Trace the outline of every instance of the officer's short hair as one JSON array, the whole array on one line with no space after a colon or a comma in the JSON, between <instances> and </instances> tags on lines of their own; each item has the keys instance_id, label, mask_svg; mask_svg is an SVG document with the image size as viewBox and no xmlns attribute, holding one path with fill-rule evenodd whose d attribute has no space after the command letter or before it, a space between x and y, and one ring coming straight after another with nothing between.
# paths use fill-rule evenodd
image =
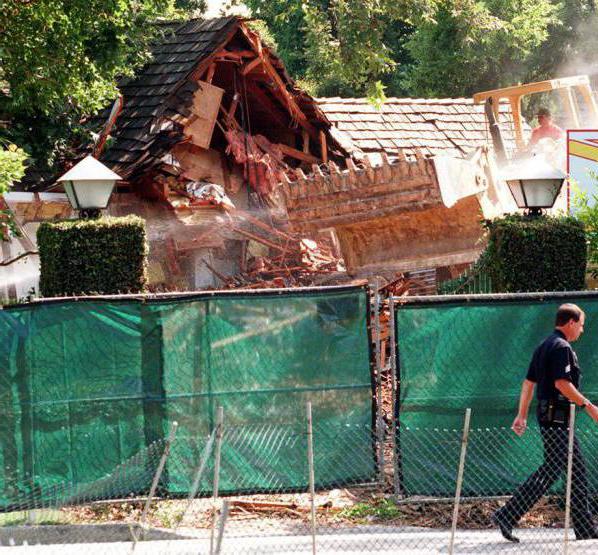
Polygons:
<instances>
[{"instance_id":1,"label":"officer's short hair","mask_svg":"<svg viewBox=\"0 0 598 555\"><path fill-rule=\"evenodd\" d=\"M557 311L555 323L556 326L562 326L566 324L571 320L578 322L583 314L585 314L581 308L574 304L571 303L567 303L560 306Z\"/></svg>"}]
</instances>

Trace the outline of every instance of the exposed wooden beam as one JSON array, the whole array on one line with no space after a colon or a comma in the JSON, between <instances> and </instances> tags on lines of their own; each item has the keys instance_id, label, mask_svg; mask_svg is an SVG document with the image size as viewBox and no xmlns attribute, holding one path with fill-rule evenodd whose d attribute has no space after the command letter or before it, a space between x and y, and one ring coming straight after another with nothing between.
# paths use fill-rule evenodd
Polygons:
<instances>
[{"instance_id":1,"label":"exposed wooden beam","mask_svg":"<svg viewBox=\"0 0 598 555\"><path fill-rule=\"evenodd\" d=\"M240 60L244 58L254 58L256 55L254 51L250 50L230 51L224 49L215 54L214 58L215 60L222 59L236 60Z\"/></svg>"},{"instance_id":2,"label":"exposed wooden beam","mask_svg":"<svg viewBox=\"0 0 598 555\"><path fill-rule=\"evenodd\" d=\"M303 152L305 153L309 153L309 135L306 130L302 130L302 140Z\"/></svg>"},{"instance_id":3,"label":"exposed wooden beam","mask_svg":"<svg viewBox=\"0 0 598 555\"><path fill-rule=\"evenodd\" d=\"M262 64L262 60L259 56L247 63L246 64L246 65L242 67L241 71L242 75L246 75L252 71L257 66Z\"/></svg>"},{"instance_id":4,"label":"exposed wooden beam","mask_svg":"<svg viewBox=\"0 0 598 555\"><path fill-rule=\"evenodd\" d=\"M229 119L234 119L236 110L240 101L240 94L237 92L235 92L228 112L227 115Z\"/></svg>"},{"instance_id":5,"label":"exposed wooden beam","mask_svg":"<svg viewBox=\"0 0 598 555\"><path fill-rule=\"evenodd\" d=\"M328 162L327 141L326 135L324 131L320 131L320 139L321 153L321 157L323 162L326 163Z\"/></svg>"},{"instance_id":6,"label":"exposed wooden beam","mask_svg":"<svg viewBox=\"0 0 598 555\"><path fill-rule=\"evenodd\" d=\"M292 94L287 90L286 85L281 77L271 63L268 56L267 51L263 50L259 37L249 30L245 24L241 23L239 27L262 61L264 68L277 87L277 91L282 95L294 119L297 119L300 125L308 131L314 140L318 141L318 131L308 120L306 116L298 105Z\"/></svg>"},{"instance_id":7,"label":"exposed wooden beam","mask_svg":"<svg viewBox=\"0 0 598 555\"><path fill-rule=\"evenodd\" d=\"M289 121L283 106L279 105L273 100L270 97L260 86L249 80L246 83L248 93L255 97L258 101L267 110L269 115L282 127L287 128L289 127Z\"/></svg>"},{"instance_id":8,"label":"exposed wooden beam","mask_svg":"<svg viewBox=\"0 0 598 555\"><path fill-rule=\"evenodd\" d=\"M287 145L280 143L276 146L278 146L285 156L291 157L299 160L305 162L312 164L317 164L321 161L318 158L308 153L303 152Z\"/></svg>"},{"instance_id":9,"label":"exposed wooden beam","mask_svg":"<svg viewBox=\"0 0 598 555\"><path fill-rule=\"evenodd\" d=\"M212 82L216 67L216 63L214 62L209 66L206 77L205 81L211 84Z\"/></svg>"}]
</instances>

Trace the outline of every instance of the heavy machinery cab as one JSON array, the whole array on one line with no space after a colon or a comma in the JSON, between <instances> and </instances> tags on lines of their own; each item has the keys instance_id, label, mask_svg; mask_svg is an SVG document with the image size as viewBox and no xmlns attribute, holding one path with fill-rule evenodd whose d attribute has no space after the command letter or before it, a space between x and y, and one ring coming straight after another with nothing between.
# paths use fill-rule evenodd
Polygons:
<instances>
[{"instance_id":1,"label":"heavy machinery cab","mask_svg":"<svg viewBox=\"0 0 598 555\"><path fill-rule=\"evenodd\" d=\"M524 125L521 110L521 101L524 96L532 94L557 91L563 107L564 125L567 129L592 128L598 127L598 105L590 86L590 81L588 75L580 75L571 77L555 79L519 85L477 93L473 95L474 103L480 104L485 102L491 106L496 119L498 112L499 102L503 99L508 100L512 111L514 132L518 151L523 151L527 148L524 136Z\"/></svg>"}]
</instances>

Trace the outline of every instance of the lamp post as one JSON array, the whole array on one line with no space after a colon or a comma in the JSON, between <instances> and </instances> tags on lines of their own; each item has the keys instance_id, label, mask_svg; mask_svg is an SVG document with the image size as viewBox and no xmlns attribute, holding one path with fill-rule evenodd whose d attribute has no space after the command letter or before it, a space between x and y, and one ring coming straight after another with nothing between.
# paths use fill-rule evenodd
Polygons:
<instances>
[{"instance_id":1,"label":"lamp post","mask_svg":"<svg viewBox=\"0 0 598 555\"><path fill-rule=\"evenodd\" d=\"M56 181L62 183L68 199L73 208L78 211L81 218L99 218L101 211L107 207L111 197L116 181L121 181L121 177L91 156L87 156Z\"/></svg>"},{"instance_id":2,"label":"lamp post","mask_svg":"<svg viewBox=\"0 0 598 555\"><path fill-rule=\"evenodd\" d=\"M504 171L502 177L506 182L519 209L525 209L529 215L533 217L541 215L543 209L548 209L553 206L566 178L565 173L549 164L541 157L535 157L522 164L509 166Z\"/></svg>"}]
</instances>

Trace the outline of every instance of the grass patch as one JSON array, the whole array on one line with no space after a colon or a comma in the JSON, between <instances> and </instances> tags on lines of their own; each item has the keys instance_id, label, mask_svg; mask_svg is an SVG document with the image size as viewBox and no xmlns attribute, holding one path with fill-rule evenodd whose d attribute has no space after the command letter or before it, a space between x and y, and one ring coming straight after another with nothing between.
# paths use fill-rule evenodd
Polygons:
<instances>
[{"instance_id":1,"label":"grass patch","mask_svg":"<svg viewBox=\"0 0 598 555\"><path fill-rule=\"evenodd\" d=\"M399 518L403 515L398 506L390 499L381 498L370 502L366 502L358 503L350 507L344 509L339 512L338 516L352 520L367 521L375 520L384 521L395 520Z\"/></svg>"},{"instance_id":2,"label":"grass patch","mask_svg":"<svg viewBox=\"0 0 598 555\"><path fill-rule=\"evenodd\" d=\"M67 515L60 511L51 509L38 509L29 511L17 511L0 514L0 527L17 526L29 524L30 525L55 525L70 524L70 519Z\"/></svg>"}]
</instances>

